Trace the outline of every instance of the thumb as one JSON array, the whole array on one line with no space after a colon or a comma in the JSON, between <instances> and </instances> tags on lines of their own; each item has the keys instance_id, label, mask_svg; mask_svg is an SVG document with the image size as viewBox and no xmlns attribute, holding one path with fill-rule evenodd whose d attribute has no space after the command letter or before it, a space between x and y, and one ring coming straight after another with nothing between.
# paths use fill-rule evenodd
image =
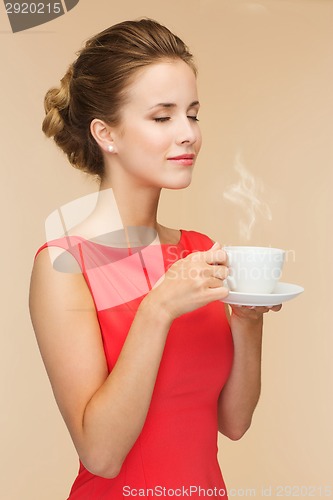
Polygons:
<instances>
[{"instance_id":1,"label":"thumb","mask_svg":"<svg viewBox=\"0 0 333 500\"><path fill-rule=\"evenodd\" d=\"M218 250L216 249L221 248L221 244L219 242L215 242L211 248L211 250Z\"/></svg>"}]
</instances>

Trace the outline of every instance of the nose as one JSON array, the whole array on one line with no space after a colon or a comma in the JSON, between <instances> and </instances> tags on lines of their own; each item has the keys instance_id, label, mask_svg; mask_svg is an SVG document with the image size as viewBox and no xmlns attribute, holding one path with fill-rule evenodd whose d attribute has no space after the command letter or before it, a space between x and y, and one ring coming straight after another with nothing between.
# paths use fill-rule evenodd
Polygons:
<instances>
[{"instance_id":1,"label":"nose","mask_svg":"<svg viewBox=\"0 0 333 500\"><path fill-rule=\"evenodd\" d=\"M197 122L190 118L186 117L180 121L179 126L177 133L177 137L176 142L178 145L185 144L193 144L200 140L201 135L199 127Z\"/></svg>"}]
</instances>

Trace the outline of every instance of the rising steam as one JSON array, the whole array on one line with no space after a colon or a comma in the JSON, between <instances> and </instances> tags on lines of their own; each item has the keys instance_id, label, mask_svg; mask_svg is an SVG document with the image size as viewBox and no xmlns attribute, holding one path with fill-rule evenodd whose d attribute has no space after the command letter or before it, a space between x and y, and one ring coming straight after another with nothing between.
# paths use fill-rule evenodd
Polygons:
<instances>
[{"instance_id":1,"label":"rising steam","mask_svg":"<svg viewBox=\"0 0 333 500\"><path fill-rule=\"evenodd\" d=\"M235 184L230 185L223 194L224 198L230 202L242 208L245 214L239 220L239 228L241 237L249 240L258 214L268 220L272 220L272 215L269 206L262 200L261 195L264 190L263 184L260 179L255 179L251 173L246 168L242 162L240 153L237 153L235 161L234 168L240 177L239 181Z\"/></svg>"}]
</instances>

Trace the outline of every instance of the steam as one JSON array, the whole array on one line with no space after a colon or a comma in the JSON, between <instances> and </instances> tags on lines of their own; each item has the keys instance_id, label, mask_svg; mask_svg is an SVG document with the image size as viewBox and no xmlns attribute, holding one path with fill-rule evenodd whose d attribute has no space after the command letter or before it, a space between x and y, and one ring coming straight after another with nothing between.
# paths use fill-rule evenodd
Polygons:
<instances>
[{"instance_id":1,"label":"steam","mask_svg":"<svg viewBox=\"0 0 333 500\"><path fill-rule=\"evenodd\" d=\"M269 206L262 200L261 196L264 190L263 182L259 179L255 179L251 173L245 167L241 159L241 154L237 153L235 161L234 168L240 177L238 183L230 185L223 194L224 198L230 202L243 209L244 214L239 221L239 228L241 237L250 240L251 236L256 220L258 214L268 220L272 220L272 215Z\"/></svg>"}]
</instances>

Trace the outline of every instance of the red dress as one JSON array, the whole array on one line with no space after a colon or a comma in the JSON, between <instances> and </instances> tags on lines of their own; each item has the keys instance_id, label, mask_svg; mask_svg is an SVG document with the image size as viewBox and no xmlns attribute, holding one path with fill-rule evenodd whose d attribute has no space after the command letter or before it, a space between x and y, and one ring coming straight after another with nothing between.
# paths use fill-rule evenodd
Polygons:
<instances>
[{"instance_id":1,"label":"red dress","mask_svg":"<svg viewBox=\"0 0 333 500\"><path fill-rule=\"evenodd\" d=\"M146 421L141 433L125 460L118 476L111 479L102 478L87 471L81 463L78 475L74 482L69 496L69 500L118 500L133 496L174 496L198 498L205 496L219 496L228 498L217 458L217 403L219 395L229 375L233 358L233 342L223 303L216 301L189 313L185 314L173 321L167 339ZM178 245L154 245L140 251L114 248L76 237L62 238L45 244L39 251L47 246L58 246L70 251L78 260L94 300L104 346L105 354L110 372L115 364L141 301L160 276L177 260L194 251L208 250L212 245L211 239L199 232L182 230Z\"/></svg>"}]
</instances>

